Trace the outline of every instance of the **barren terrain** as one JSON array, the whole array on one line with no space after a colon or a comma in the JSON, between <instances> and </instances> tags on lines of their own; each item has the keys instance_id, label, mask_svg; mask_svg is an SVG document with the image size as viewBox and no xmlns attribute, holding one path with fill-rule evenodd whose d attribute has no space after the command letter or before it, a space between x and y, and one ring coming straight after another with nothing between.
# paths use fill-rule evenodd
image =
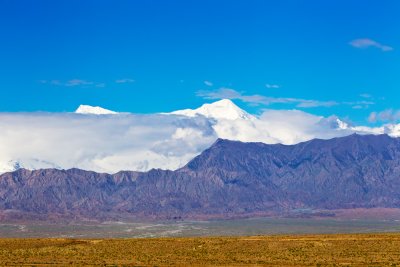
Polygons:
<instances>
[{"instance_id":1,"label":"barren terrain","mask_svg":"<svg viewBox=\"0 0 400 267\"><path fill-rule=\"evenodd\" d=\"M119 265L137 266L188 265L206 266L211 265L256 265L279 266L395 266L400 265L400 234L337 234L333 235L293 235L234 237L167 238L133 239L0 239L0 259L1 265L27 265L31 266L40 265L102 265L106 266Z\"/></svg>"}]
</instances>

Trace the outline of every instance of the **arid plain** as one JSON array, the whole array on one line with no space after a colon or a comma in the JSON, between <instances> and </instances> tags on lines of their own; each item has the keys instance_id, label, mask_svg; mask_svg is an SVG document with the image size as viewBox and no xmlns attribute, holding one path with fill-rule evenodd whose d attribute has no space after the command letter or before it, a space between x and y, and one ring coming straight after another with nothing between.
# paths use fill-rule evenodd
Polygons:
<instances>
[{"instance_id":1,"label":"arid plain","mask_svg":"<svg viewBox=\"0 0 400 267\"><path fill-rule=\"evenodd\" d=\"M54 265L63 266L67 265L140 266L163 266L167 265L182 266L210 266L214 265L233 266L247 265L282 266L400 266L400 234L343 234L321 235L290 235L234 237L162 238L128 239L0 239L0 261L2 266L19 266L24 265L35 266Z\"/></svg>"}]
</instances>

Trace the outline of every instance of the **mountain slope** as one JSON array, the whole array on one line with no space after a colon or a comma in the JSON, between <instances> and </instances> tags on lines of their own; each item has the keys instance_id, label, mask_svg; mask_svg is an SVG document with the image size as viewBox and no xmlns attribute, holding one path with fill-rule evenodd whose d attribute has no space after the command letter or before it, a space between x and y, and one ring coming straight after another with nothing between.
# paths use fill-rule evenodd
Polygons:
<instances>
[{"instance_id":1,"label":"mountain slope","mask_svg":"<svg viewBox=\"0 0 400 267\"><path fill-rule=\"evenodd\" d=\"M261 143L246 143L219 139L208 149L188 163L185 167L175 171L153 170L146 172L120 172L114 175L83 171L78 169L64 170L50 169L33 171L21 170L0 175L0 209L4 220L15 218L81 218L114 219L122 217L137 218L226 217L256 214L268 215L285 213L298 209L338 209L383 207L400 208L400 140L386 135L353 135L345 137L323 140L316 139L295 145L268 145Z\"/></svg>"},{"instance_id":2,"label":"mountain slope","mask_svg":"<svg viewBox=\"0 0 400 267\"><path fill-rule=\"evenodd\" d=\"M97 106L81 105L76 109L75 113L80 114L87 114L100 115L117 114L119 113Z\"/></svg>"},{"instance_id":3,"label":"mountain slope","mask_svg":"<svg viewBox=\"0 0 400 267\"><path fill-rule=\"evenodd\" d=\"M235 120L239 119L248 120L253 120L256 118L249 114L234 104L231 100L227 99L223 99L210 104L204 104L200 107L196 109L188 109L175 111L170 113L171 114L182 115L190 117L194 117L200 115L201 115L207 118L220 119Z\"/></svg>"},{"instance_id":4,"label":"mountain slope","mask_svg":"<svg viewBox=\"0 0 400 267\"><path fill-rule=\"evenodd\" d=\"M188 167L199 171L213 168L217 162L219 171L241 171L248 176L256 177L260 180L266 180L274 184L284 192L288 193L289 199L305 207L326 208L330 209L364 207L398 207L400 203L400 140L385 135L377 136L370 135L362 136L356 134L347 137L324 140L317 139L291 146L278 145L267 145L260 143L252 143L248 144L221 140L210 149L189 163Z\"/></svg>"}]
</instances>

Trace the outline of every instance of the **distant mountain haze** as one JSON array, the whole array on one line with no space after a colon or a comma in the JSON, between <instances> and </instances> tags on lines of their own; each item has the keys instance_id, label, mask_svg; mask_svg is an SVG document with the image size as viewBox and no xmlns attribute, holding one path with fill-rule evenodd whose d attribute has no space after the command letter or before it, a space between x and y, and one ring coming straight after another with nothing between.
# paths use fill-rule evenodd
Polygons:
<instances>
[{"instance_id":1,"label":"distant mountain haze","mask_svg":"<svg viewBox=\"0 0 400 267\"><path fill-rule=\"evenodd\" d=\"M272 215L286 214L300 210L325 210L364 208L400 208L400 139L384 135L354 135L326 140L315 139L294 145L247 143L218 139L214 144L177 171L154 169L147 172L122 171L115 174L99 173L77 169L64 170L46 169L32 171L21 169L0 176L0 215L3 220L23 219L112 219L129 218L154 219L199 218L229 218L237 216Z\"/></svg>"}]
</instances>

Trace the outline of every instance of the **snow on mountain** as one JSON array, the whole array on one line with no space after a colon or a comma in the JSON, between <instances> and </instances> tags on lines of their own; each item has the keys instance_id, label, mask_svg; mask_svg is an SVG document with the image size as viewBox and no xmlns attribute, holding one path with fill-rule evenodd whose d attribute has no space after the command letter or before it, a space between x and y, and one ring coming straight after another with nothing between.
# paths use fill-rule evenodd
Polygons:
<instances>
[{"instance_id":1,"label":"snow on mountain","mask_svg":"<svg viewBox=\"0 0 400 267\"><path fill-rule=\"evenodd\" d=\"M349 125L345 122L344 122L338 118L336 118L337 128L344 130L348 129L349 127Z\"/></svg>"},{"instance_id":2,"label":"snow on mountain","mask_svg":"<svg viewBox=\"0 0 400 267\"><path fill-rule=\"evenodd\" d=\"M15 171L15 170L19 169L19 163L12 160L7 160L9 161L1 162L0 163L0 174L7 172Z\"/></svg>"},{"instance_id":3,"label":"snow on mountain","mask_svg":"<svg viewBox=\"0 0 400 267\"><path fill-rule=\"evenodd\" d=\"M82 105L80 105L76 111L75 112L75 113L80 114L86 114L101 115L114 114L118 114L118 113L98 106Z\"/></svg>"},{"instance_id":4,"label":"snow on mountain","mask_svg":"<svg viewBox=\"0 0 400 267\"><path fill-rule=\"evenodd\" d=\"M42 160L38 159L20 159L16 160L9 160L4 162L0 162L0 173L11 172L22 168L31 170L44 169L53 168L58 169L62 169L61 167L56 164Z\"/></svg>"},{"instance_id":5,"label":"snow on mountain","mask_svg":"<svg viewBox=\"0 0 400 267\"><path fill-rule=\"evenodd\" d=\"M207 118L212 119L211 123L214 130L219 138L246 142L281 143L289 145L310 140L314 138L326 139L348 135L353 133L364 134L387 134L393 137L400 137L400 125L389 124L381 127L353 126L343 121L336 116L324 117L311 114L298 110L267 110L260 116L255 116L251 115L234 104L231 100L225 99L212 103L203 105L196 109L190 109L180 110L169 113L188 117L203 116Z\"/></svg>"},{"instance_id":6,"label":"snow on mountain","mask_svg":"<svg viewBox=\"0 0 400 267\"><path fill-rule=\"evenodd\" d=\"M243 142L261 142L271 144L275 143L292 144L309 140L313 138L324 136L327 138L345 135L351 133L347 124L335 116L325 118L321 116L317 116L297 110L267 110L260 116L255 116L251 115L234 104L231 100L225 99L209 104L203 104L200 108L180 110L169 113L190 117L201 116L211 119L211 123L214 130L219 138L242 141Z\"/></svg>"},{"instance_id":7,"label":"snow on mountain","mask_svg":"<svg viewBox=\"0 0 400 267\"><path fill-rule=\"evenodd\" d=\"M204 104L200 107L196 109L187 109L175 111L170 113L171 114L182 115L190 117L194 117L200 115L201 115L207 118L217 119L238 120L236 119L249 120L255 120L254 116L251 115L241 109L230 100L228 99L224 99L217 101L210 104Z\"/></svg>"},{"instance_id":8,"label":"snow on mountain","mask_svg":"<svg viewBox=\"0 0 400 267\"><path fill-rule=\"evenodd\" d=\"M223 99L212 103L204 104L196 109L188 109L175 111L167 114L169 114L185 116L191 118L198 116L202 116L210 120L212 127L218 138L242 141L247 142L256 141L270 143L276 143L280 141L271 137L267 131L263 131L263 128L259 119L243 110L236 105L229 99Z\"/></svg>"}]
</instances>

